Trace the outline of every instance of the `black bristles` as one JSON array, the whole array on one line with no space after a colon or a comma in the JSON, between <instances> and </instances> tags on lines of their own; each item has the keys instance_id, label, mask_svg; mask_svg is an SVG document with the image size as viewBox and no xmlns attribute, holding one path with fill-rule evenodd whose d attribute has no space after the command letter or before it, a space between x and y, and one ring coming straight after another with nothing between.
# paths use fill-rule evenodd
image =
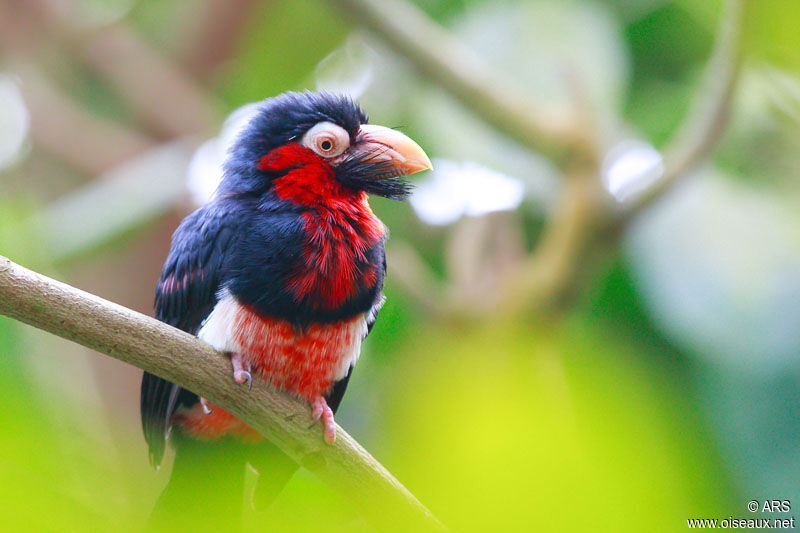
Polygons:
<instances>
[{"instance_id":1,"label":"black bristles","mask_svg":"<svg viewBox=\"0 0 800 533\"><path fill-rule=\"evenodd\" d=\"M406 200L414 187L411 184L398 175L391 162L384 160L375 160L376 154L372 153L365 153L349 157L340 163L336 170L337 178L346 186L354 190L358 190L396 200Z\"/></svg>"}]
</instances>

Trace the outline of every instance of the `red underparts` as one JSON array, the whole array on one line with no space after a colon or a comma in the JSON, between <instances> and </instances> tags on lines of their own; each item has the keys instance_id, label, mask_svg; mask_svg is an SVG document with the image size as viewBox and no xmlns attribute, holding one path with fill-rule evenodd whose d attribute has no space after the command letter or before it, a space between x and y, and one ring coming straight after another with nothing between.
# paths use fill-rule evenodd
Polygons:
<instances>
[{"instance_id":1,"label":"red underparts","mask_svg":"<svg viewBox=\"0 0 800 533\"><path fill-rule=\"evenodd\" d=\"M311 403L318 397L326 394L356 357L366 328L363 316L333 324L313 325L299 330L286 321L263 318L245 306L240 306L235 315L233 329L236 343L241 347L241 354L256 375L275 386L302 398ZM199 403L190 409L177 412L173 419L189 434L197 438L209 440L231 435L253 442L261 440L260 435L250 427L219 407L212 405L210 414L206 415Z\"/></svg>"},{"instance_id":2,"label":"red underparts","mask_svg":"<svg viewBox=\"0 0 800 533\"><path fill-rule=\"evenodd\" d=\"M253 371L262 378L276 386L311 402L317 396L326 394L337 378L341 378L342 368L348 366L358 353L365 329L363 316L332 324L317 324L298 329L286 321L263 318L243 306L236 316L234 328L237 344L241 346L243 358L250 363Z\"/></svg>"},{"instance_id":3,"label":"red underparts","mask_svg":"<svg viewBox=\"0 0 800 533\"><path fill-rule=\"evenodd\" d=\"M236 436L247 442L258 442L263 440L262 436L252 428L226 411L213 404L210 405L211 413L205 414L199 402L191 408L177 411L172 420L179 424L184 431L196 438L204 440L213 440L228 435Z\"/></svg>"}]
</instances>

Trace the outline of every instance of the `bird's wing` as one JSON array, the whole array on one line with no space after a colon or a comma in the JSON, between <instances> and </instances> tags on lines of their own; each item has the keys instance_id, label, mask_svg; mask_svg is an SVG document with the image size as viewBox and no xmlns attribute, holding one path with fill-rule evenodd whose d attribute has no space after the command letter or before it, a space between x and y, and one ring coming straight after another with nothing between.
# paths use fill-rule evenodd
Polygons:
<instances>
[{"instance_id":1,"label":"bird's wing","mask_svg":"<svg viewBox=\"0 0 800 533\"><path fill-rule=\"evenodd\" d=\"M224 254L234 234L233 219L220 204L210 204L188 216L175 231L170 252L164 265L155 296L155 314L157 319L195 335L203 321L212 310L217 300L216 294L220 286L220 271L224 258ZM145 372L142 382L140 399L143 432L149 447L151 463L157 466L163 457L166 439L173 413L179 405L191 405L197 401L197 396L160 377Z\"/></svg>"}]
</instances>

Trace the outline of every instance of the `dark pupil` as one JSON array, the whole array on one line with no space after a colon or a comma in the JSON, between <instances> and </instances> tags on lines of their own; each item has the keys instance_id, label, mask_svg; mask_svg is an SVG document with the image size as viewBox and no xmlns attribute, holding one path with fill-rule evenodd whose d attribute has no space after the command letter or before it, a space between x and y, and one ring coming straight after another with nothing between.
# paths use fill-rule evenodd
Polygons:
<instances>
[{"instance_id":1,"label":"dark pupil","mask_svg":"<svg viewBox=\"0 0 800 533\"><path fill-rule=\"evenodd\" d=\"M331 141L328 140L324 140L320 145L322 150L327 151L331 149L332 148L332 144Z\"/></svg>"}]
</instances>

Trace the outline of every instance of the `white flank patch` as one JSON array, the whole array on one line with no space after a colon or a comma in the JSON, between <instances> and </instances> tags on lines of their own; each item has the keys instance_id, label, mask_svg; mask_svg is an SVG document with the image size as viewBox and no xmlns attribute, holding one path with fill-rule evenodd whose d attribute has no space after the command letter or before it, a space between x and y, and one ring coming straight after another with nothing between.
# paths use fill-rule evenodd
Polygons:
<instances>
[{"instance_id":1,"label":"white flank patch","mask_svg":"<svg viewBox=\"0 0 800 533\"><path fill-rule=\"evenodd\" d=\"M219 351L226 352L238 352L242 349L235 341L234 326L236 317L241 307L236 298L225 289L219 293L220 299L210 314L204 321L197 335L200 339L207 343Z\"/></svg>"},{"instance_id":2,"label":"white flank patch","mask_svg":"<svg viewBox=\"0 0 800 533\"><path fill-rule=\"evenodd\" d=\"M366 317L366 313L353 320L349 325L349 336L351 340L350 344L345 350L341 357L340 364L338 370L334 376L334 380L338 380L344 378L347 374L351 366L354 366L360 355L360 350L363 339L367 336L368 331Z\"/></svg>"}]
</instances>

